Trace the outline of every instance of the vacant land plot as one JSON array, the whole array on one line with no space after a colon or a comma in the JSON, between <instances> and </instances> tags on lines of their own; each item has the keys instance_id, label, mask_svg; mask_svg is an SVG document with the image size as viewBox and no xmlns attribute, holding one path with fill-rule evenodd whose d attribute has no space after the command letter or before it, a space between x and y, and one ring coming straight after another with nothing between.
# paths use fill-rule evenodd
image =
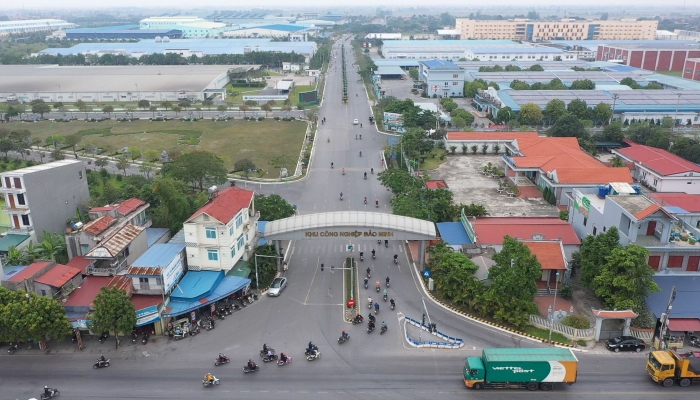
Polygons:
<instances>
[{"instance_id":1,"label":"vacant land plot","mask_svg":"<svg viewBox=\"0 0 700 400\"><path fill-rule=\"evenodd\" d=\"M227 168L231 171L235 162L243 158L251 159L258 168L270 172L269 176L278 176L278 170L271 165L272 158L282 155L288 156L292 164L287 168L293 168L301 150L307 125L305 121L276 121L272 118L261 121L247 121L240 119L218 122L204 120L195 122L170 121L154 122L143 120L128 122L105 121L97 123L90 123L79 121L67 123L53 123L45 121L34 123L11 123L7 127L11 129L29 129L32 138L43 140L50 135L63 135L78 134L83 137L78 146L79 151L88 143L104 149L103 155L113 155L124 147L137 147L143 151L152 150L161 151L178 150L185 152L197 150L210 151L223 159Z\"/></svg>"}]
</instances>

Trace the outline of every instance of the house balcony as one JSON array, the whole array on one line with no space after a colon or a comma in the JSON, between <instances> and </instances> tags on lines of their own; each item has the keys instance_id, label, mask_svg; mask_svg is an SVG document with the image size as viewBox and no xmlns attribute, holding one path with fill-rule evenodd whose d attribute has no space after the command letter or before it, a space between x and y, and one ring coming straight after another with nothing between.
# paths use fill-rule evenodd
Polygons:
<instances>
[{"instance_id":1,"label":"house balcony","mask_svg":"<svg viewBox=\"0 0 700 400\"><path fill-rule=\"evenodd\" d=\"M26 193L26 188L22 187L23 188L10 187L6 187L2 186L4 187L0 187L0 193L6 193L15 194Z\"/></svg>"},{"instance_id":2,"label":"house balcony","mask_svg":"<svg viewBox=\"0 0 700 400\"><path fill-rule=\"evenodd\" d=\"M14 207L7 205L3 208L4 213L13 214L24 215L29 214L30 210L27 206L19 206L15 205Z\"/></svg>"},{"instance_id":3,"label":"house balcony","mask_svg":"<svg viewBox=\"0 0 700 400\"><path fill-rule=\"evenodd\" d=\"M638 235L635 244L644 247L662 247L669 246L669 242L664 242L655 236L651 235Z\"/></svg>"},{"instance_id":4,"label":"house balcony","mask_svg":"<svg viewBox=\"0 0 700 400\"><path fill-rule=\"evenodd\" d=\"M126 258L122 260L98 260L92 265L87 268L87 275L104 276L113 276L118 274L126 268L127 264Z\"/></svg>"}]
</instances>

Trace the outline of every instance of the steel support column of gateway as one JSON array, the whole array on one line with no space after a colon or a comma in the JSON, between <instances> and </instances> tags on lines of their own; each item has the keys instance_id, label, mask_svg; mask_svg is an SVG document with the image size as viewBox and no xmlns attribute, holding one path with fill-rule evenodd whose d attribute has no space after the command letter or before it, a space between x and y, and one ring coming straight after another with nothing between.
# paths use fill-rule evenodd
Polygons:
<instances>
[{"instance_id":1,"label":"steel support column of gateway","mask_svg":"<svg viewBox=\"0 0 700 400\"><path fill-rule=\"evenodd\" d=\"M306 214L269 222L265 226L263 237L269 241L274 241L275 247L279 251L279 240L310 240L343 239L349 242L371 240L408 240L420 242L418 260L421 271L425 264L426 241L434 240L437 236L434 222L407 217L383 213L356 211L343 211L326 213ZM278 259L278 271L281 263Z\"/></svg>"}]
</instances>

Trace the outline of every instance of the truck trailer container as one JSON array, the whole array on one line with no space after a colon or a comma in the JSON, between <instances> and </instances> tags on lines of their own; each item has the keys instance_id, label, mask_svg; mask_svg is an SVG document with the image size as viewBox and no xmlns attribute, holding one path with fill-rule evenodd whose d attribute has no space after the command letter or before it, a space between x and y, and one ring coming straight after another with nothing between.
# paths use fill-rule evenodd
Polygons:
<instances>
[{"instance_id":1,"label":"truck trailer container","mask_svg":"<svg viewBox=\"0 0 700 400\"><path fill-rule=\"evenodd\" d=\"M570 385L576 382L577 376L578 361L571 349L559 348L501 348L499 349L484 349L481 357L469 357L465 360L464 371L464 382L466 387L478 390L486 388L523 388L533 391L538 389L548 391L552 389L554 383L566 383Z\"/></svg>"},{"instance_id":2,"label":"truck trailer container","mask_svg":"<svg viewBox=\"0 0 700 400\"><path fill-rule=\"evenodd\" d=\"M700 383L700 352L693 351L685 353L681 353L671 350L660 350L649 353L646 369L652 380L660 384L665 387L670 387L677 383L680 387L685 387L689 386L693 383L697 384Z\"/></svg>"}]
</instances>

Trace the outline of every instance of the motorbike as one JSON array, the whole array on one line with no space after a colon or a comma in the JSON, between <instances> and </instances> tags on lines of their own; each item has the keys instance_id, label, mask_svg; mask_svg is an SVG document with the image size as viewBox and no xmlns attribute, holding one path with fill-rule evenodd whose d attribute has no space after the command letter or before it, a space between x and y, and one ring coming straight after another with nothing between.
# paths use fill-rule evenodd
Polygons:
<instances>
[{"instance_id":1,"label":"motorbike","mask_svg":"<svg viewBox=\"0 0 700 400\"><path fill-rule=\"evenodd\" d=\"M225 311L227 314L228 315L232 315L233 311L233 309L230 304L229 306L228 304L224 306Z\"/></svg>"},{"instance_id":2,"label":"motorbike","mask_svg":"<svg viewBox=\"0 0 700 400\"><path fill-rule=\"evenodd\" d=\"M224 356L223 359L217 357L217 358L215 361L214 365L217 366L224 364L226 364L230 362L230 360L228 356Z\"/></svg>"},{"instance_id":3,"label":"motorbike","mask_svg":"<svg viewBox=\"0 0 700 400\"><path fill-rule=\"evenodd\" d=\"M221 320L224 320L225 318L226 312L225 308L221 307L218 307L216 310L216 312L218 316Z\"/></svg>"},{"instance_id":4,"label":"motorbike","mask_svg":"<svg viewBox=\"0 0 700 400\"><path fill-rule=\"evenodd\" d=\"M387 294L384 294L383 297L383 299L386 303L387 299Z\"/></svg>"},{"instance_id":5,"label":"motorbike","mask_svg":"<svg viewBox=\"0 0 700 400\"><path fill-rule=\"evenodd\" d=\"M214 377L214 379L213 381L203 380L202 382L204 387L206 387L220 384L220 382L218 378Z\"/></svg>"},{"instance_id":6,"label":"motorbike","mask_svg":"<svg viewBox=\"0 0 700 400\"><path fill-rule=\"evenodd\" d=\"M321 352L319 351L314 352L316 353L311 354L306 357L308 361L312 361L321 357Z\"/></svg>"},{"instance_id":7,"label":"motorbike","mask_svg":"<svg viewBox=\"0 0 700 400\"><path fill-rule=\"evenodd\" d=\"M267 351L265 350L260 350L260 355L261 357L265 357L267 355ZM275 350L272 348L268 348L269 352L270 350L273 356L275 354Z\"/></svg>"},{"instance_id":8,"label":"motorbike","mask_svg":"<svg viewBox=\"0 0 700 400\"><path fill-rule=\"evenodd\" d=\"M386 241L384 243L386 248L388 248L388 240L384 240Z\"/></svg>"},{"instance_id":9,"label":"motorbike","mask_svg":"<svg viewBox=\"0 0 700 400\"><path fill-rule=\"evenodd\" d=\"M95 369L109 367L110 365L110 360L108 359L104 361L100 360L98 360L94 363L93 368Z\"/></svg>"},{"instance_id":10,"label":"motorbike","mask_svg":"<svg viewBox=\"0 0 700 400\"><path fill-rule=\"evenodd\" d=\"M362 254L360 257L360 261L364 261L364 257Z\"/></svg>"},{"instance_id":11,"label":"motorbike","mask_svg":"<svg viewBox=\"0 0 700 400\"><path fill-rule=\"evenodd\" d=\"M381 240L378 240L378 245L381 245Z\"/></svg>"},{"instance_id":12,"label":"motorbike","mask_svg":"<svg viewBox=\"0 0 700 400\"><path fill-rule=\"evenodd\" d=\"M272 354L271 356L266 355L262 358L265 363L272 361L274 361L278 360L278 356L276 354Z\"/></svg>"},{"instance_id":13,"label":"motorbike","mask_svg":"<svg viewBox=\"0 0 700 400\"><path fill-rule=\"evenodd\" d=\"M105 340L109 337L109 333L107 332L103 332L98 339L100 343L104 343Z\"/></svg>"},{"instance_id":14,"label":"motorbike","mask_svg":"<svg viewBox=\"0 0 700 400\"><path fill-rule=\"evenodd\" d=\"M371 326L368 326L367 331L368 334L373 332L375 328L373 325L369 325Z\"/></svg>"},{"instance_id":15,"label":"motorbike","mask_svg":"<svg viewBox=\"0 0 700 400\"><path fill-rule=\"evenodd\" d=\"M191 328L190 333L189 331L190 336L194 336L201 332L200 328L198 324L194 324Z\"/></svg>"},{"instance_id":16,"label":"motorbike","mask_svg":"<svg viewBox=\"0 0 700 400\"><path fill-rule=\"evenodd\" d=\"M244 373L256 372L260 370L260 368L257 364L252 368L248 367L248 365L245 365L243 368Z\"/></svg>"},{"instance_id":17,"label":"motorbike","mask_svg":"<svg viewBox=\"0 0 700 400\"><path fill-rule=\"evenodd\" d=\"M71 337L71 339L73 343L77 342L77 336L75 332L76 331L73 331Z\"/></svg>"},{"instance_id":18,"label":"motorbike","mask_svg":"<svg viewBox=\"0 0 700 400\"><path fill-rule=\"evenodd\" d=\"M364 283L364 288L367 289L368 289L368 283Z\"/></svg>"},{"instance_id":19,"label":"motorbike","mask_svg":"<svg viewBox=\"0 0 700 400\"><path fill-rule=\"evenodd\" d=\"M212 317L208 317L208 323L205 328L208 331L214 329L215 329L215 324L213 319L210 318Z\"/></svg>"},{"instance_id":20,"label":"motorbike","mask_svg":"<svg viewBox=\"0 0 700 400\"><path fill-rule=\"evenodd\" d=\"M142 337L142 344L146 345L150 337L150 333L149 335L147 332L145 332Z\"/></svg>"},{"instance_id":21,"label":"motorbike","mask_svg":"<svg viewBox=\"0 0 700 400\"><path fill-rule=\"evenodd\" d=\"M311 354L315 351L318 351L318 347L314 345L312 349L306 348L305 351L305 356L307 356Z\"/></svg>"},{"instance_id":22,"label":"motorbike","mask_svg":"<svg viewBox=\"0 0 700 400\"><path fill-rule=\"evenodd\" d=\"M136 330L132 331L132 343L136 343L138 338L138 335L136 331L134 331Z\"/></svg>"},{"instance_id":23,"label":"motorbike","mask_svg":"<svg viewBox=\"0 0 700 400\"><path fill-rule=\"evenodd\" d=\"M292 362L292 357L288 356L287 357L286 361L278 360L277 363L278 366L282 366L284 365Z\"/></svg>"},{"instance_id":24,"label":"motorbike","mask_svg":"<svg viewBox=\"0 0 700 400\"><path fill-rule=\"evenodd\" d=\"M40 395L40 399L43 400L52 399L50 398L58 397L60 394L59 390L55 388L51 388L50 387L48 395L47 393L43 393Z\"/></svg>"},{"instance_id":25,"label":"motorbike","mask_svg":"<svg viewBox=\"0 0 700 400\"><path fill-rule=\"evenodd\" d=\"M363 322L364 319L362 315L358 315L352 320L353 325L364 323Z\"/></svg>"},{"instance_id":26,"label":"motorbike","mask_svg":"<svg viewBox=\"0 0 700 400\"><path fill-rule=\"evenodd\" d=\"M397 264L398 264L398 258L394 258L394 263Z\"/></svg>"},{"instance_id":27,"label":"motorbike","mask_svg":"<svg viewBox=\"0 0 700 400\"><path fill-rule=\"evenodd\" d=\"M386 281L386 287L389 288L390 286L390 282L388 281Z\"/></svg>"},{"instance_id":28,"label":"motorbike","mask_svg":"<svg viewBox=\"0 0 700 400\"><path fill-rule=\"evenodd\" d=\"M394 310L395 306L395 304L393 301L391 304L391 310Z\"/></svg>"},{"instance_id":29,"label":"motorbike","mask_svg":"<svg viewBox=\"0 0 700 400\"><path fill-rule=\"evenodd\" d=\"M176 340L182 339L188 336L188 333L185 331L181 329L176 329L174 332L173 338Z\"/></svg>"},{"instance_id":30,"label":"motorbike","mask_svg":"<svg viewBox=\"0 0 700 400\"><path fill-rule=\"evenodd\" d=\"M346 342L347 341L349 341L350 337L348 334L347 337L342 337L344 336L339 337L338 342L338 344L342 344Z\"/></svg>"},{"instance_id":31,"label":"motorbike","mask_svg":"<svg viewBox=\"0 0 700 400\"><path fill-rule=\"evenodd\" d=\"M376 292L380 292L380 287L378 284L376 287Z\"/></svg>"},{"instance_id":32,"label":"motorbike","mask_svg":"<svg viewBox=\"0 0 700 400\"><path fill-rule=\"evenodd\" d=\"M372 259L375 259L376 257L377 256L373 253L372 255Z\"/></svg>"},{"instance_id":33,"label":"motorbike","mask_svg":"<svg viewBox=\"0 0 700 400\"><path fill-rule=\"evenodd\" d=\"M8 352L11 356L12 355L15 353L18 348L18 344L16 343L11 343L9 349L8 347Z\"/></svg>"},{"instance_id":34,"label":"motorbike","mask_svg":"<svg viewBox=\"0 0 700 400\"><path fill-rule=\"evenodd\" d=\"M371 309L372 308L373 304L370 300L368 303L368 309Z\"/></svg>"},{"instance_id":35,"label":"motorbike","mask_svg":"<svg viewBox=\"0 0 700 400\"><path fill-rule=\"evenodd\" d=\"M689 344L692 346L696 347L700 347L700 337L696 336L691 336L690 339Z\"/></svg>"},{"instance_id":36,"label":"motorbike","mask_svg":"<svg viewBox=\"0 0 700 400\"><path fill-rule=\"evenodd\" d=\"M365 172L364 178L366 181L367 177L366 173Z\"/></svg>"},{"instance_id":37,"label":"motorbike","mask_svg":"<svg viewBox=\"0 0 700 400\"><path fill-rule=\"evenodd\" d=\"M381 326L380 334L382 334L386 332L387 330L387 326L383 326L382 328Z\"/></svg>"},{"instance_id":38,"label":"motorbike","mask_svg":"<svg viewBox=\"0 0 700 400\"><path fill-rule=\"evenodd\" d=\"M376 316L379 312L379 308L375 308L374 312Z\"/></svg>"}]
</instances>

